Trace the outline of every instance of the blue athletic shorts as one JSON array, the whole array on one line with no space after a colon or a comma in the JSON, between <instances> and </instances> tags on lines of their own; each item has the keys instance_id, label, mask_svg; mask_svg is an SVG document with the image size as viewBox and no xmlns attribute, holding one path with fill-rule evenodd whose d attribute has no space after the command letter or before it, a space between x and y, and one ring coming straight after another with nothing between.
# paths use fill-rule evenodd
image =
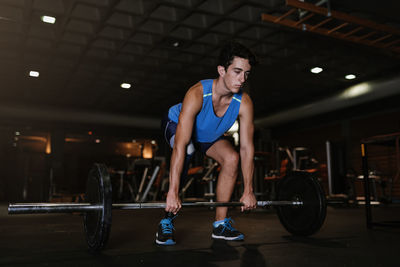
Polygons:
<instances>
[{"instance_id":1,"label":"blue athletic shorts","mask_svg":"<svg viewBox=\"0 0 400 267\"><path fill-rule=\"evenodd\" d=\"M187 146L185 160L181 175L181 181L180 185L183 186L185 179L186 181L187 174L192 156L193 156L195 151L199 151L205 154L210 147L215 143L225 137L221 136L216 140L212 142L208 143L196 142L193 138ZM168 114L164 114L161 124L161 127L163 131L163 135L168 145L173 149L174 140L176 132L177 127L177 123L176 123L168 118Z\"/></svg>"}]
</instances>

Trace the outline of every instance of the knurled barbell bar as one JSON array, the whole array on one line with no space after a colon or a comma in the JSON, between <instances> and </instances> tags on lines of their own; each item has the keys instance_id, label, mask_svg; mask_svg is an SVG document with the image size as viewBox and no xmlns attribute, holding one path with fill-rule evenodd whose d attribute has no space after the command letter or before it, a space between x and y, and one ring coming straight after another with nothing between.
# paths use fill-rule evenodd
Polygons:
<instances>
[{"instance_id":1,"label":"knurled barbell bar","mask_svg":"<svg viewBox=\"0 0 400 267\"><path fill-rule=\"evenodd\" d=\"M86 203L19 203L9 204L8 210L9 214L61 213L78 212L84 213L84 228L89 250L93 252L101 250L106 244L111 229L112 209L130 210L132 209L165 208L166 203L118 203L112 204L112 191L109 173L105 165L96 163L89 173L85 198ZM314 177L307 173L303 172L293 172L281 180L278 186L278 193L277 200L263 201L258 201L256 206L261 207L273 206L277 207L278 217L285 228L291 233L295 235L310 235L318 231L324 222L326 214L326 202L324 193L319 183ZM219 207L221 206L232 207L244 206L242 202L183 202L182 207Z\"/></svg>"},{"instance_id":2,"label":"knurled barbell bar","mask_svg":"<svg viewBox=\"0 0 400 267\"><path fill-rule=\"evenodd\" d=\"M99 211L103 209L102 205L87 203L16 203L12 204L9 204L8 211L9 214L25 214L48 213L63 213L82 212ZM116 203L112 205L112 209L129 210L141 209L162 208L166 208L166 203ZM243 206L243 202L183 202L182 207L236 207ZM303 203L300 201L257 201L257 207L276 206L282 206L286 205L293 206L297 205L301 206Z\"/></svg>"}]
</instances>

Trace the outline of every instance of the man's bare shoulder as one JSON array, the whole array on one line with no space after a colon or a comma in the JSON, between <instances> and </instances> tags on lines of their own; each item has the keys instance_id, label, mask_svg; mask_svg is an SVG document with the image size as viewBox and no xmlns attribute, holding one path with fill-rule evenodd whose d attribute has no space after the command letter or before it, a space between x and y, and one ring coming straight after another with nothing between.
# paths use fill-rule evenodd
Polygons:
<instances>
[{"instance_id":1,"label":"man's bare shoulder","mask_svg":"<svg viewBox=\"0 0 400 267\"><path fill-rule=\"evenodd\" d=\"M242 99L239 111L239 116L242 120L245 116L246 117L252 118L253 114L253 103L250 96L245 92L243 92L242 97Z\"/></svg>"},{"instance_id":2,"label":"man's bare shoulder","mask_svg":"<svg viewBox=\"0 0 400 267\"><path fill-rule=\"evenodd\" d=\"M199 81L189 89L186 94L183 101L182 108L182 112L186 114L186 111L190 111L190 113L198 113L200 110L202 105L203 97L203 89L202 85Z\"/></svg>"},{"instance_id":3,"label":"man's bare shoulder","mask_svg":"<svg viewBox=\"0 0 400 267\"><path fill-rule=\"evenodd\" d=\"M189 89L187 93L188 94L194 95L197 96L202 96L203 92L203 87L201 83L202 82L199 82L195 84L190 88Z\"/></svg>"},{"instance_id":4,"label":"man's bare shoulder","mask_svg":"<svg viewBox=\"0 0 400 267\"><path fill-rule=\"evenodd\" d=\"M247 106L248 105L252 106L253 105L252 102L251 98L248 93L244 92L243 91L241 104L243 105L243 104Z\"/></svg>"}]
</instances>

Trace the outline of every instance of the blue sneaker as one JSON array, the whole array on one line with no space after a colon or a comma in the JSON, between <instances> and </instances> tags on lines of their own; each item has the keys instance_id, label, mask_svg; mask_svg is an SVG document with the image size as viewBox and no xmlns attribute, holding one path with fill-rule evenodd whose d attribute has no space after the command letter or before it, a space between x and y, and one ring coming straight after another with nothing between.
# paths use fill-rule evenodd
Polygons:
<instances>
[{"instance_id":1,"label":"blue sneaker","mask_svg":"<svg viewBox=\"0 0 400 267\"><path fill-rule=\"evenodd\" d=\"M156 243L160 245L172 245L176 244L174 237L174 233L175 231L173 223L173 220L176 216L172 217L166 217L160 221L159 225L158 226L158 230L156 234Z\"/></svg>"},{"instance_id":2,"label":"blue sneaker","mask_svg":"<svg viewBox=\"0 0 400 267\"><path fill-rule=\"evenodd\" d=\"M212 238L216 239L220 239L232 241L240 241L244 240L244 235L233 227L232 224L235 222L230 218L225 218L223 223L219 224L216 228L214 225L213 229Z\"/></svg>"}]
</instances>

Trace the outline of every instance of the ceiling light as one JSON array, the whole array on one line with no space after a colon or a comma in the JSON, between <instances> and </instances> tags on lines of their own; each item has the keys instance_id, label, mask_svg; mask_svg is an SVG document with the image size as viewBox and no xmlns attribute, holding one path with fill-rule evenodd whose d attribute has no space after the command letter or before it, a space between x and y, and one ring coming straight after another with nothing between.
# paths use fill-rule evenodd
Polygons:
<instances>
[{"instance_id":1,"label":"ceiling light","mask_svg":"<svg viewBox=\"0 0 400 267\"><path fill-rule=\"evenodd\" d=\"M155 142L157 141L153 140L152 139L151 144L155 145L157 143Z\"/></svg>"},{"instance_id":2,"label":"ceiling light","mask_svg":"<svg viewBox=\"0 0 400 267\"><path fill-rule=\"evenodd\" d=\"M100 143L102 141L100 139L96 139L95 142L96 143Z\"/></svg>"},{"instance_id":3,"label":"ceiling light","mask_svg":"<svg viewBox=\"0 0 400 267\"><path fill-rule=\"evenodd\" d=\"M317 74L323 71L323 69L319 67L315 67L310 70L313 74L314 73Z\"/></svg>"},{"instance_id":4,"label":"ceiling light","mask_svg":"<svg viewBox=\"0 0 400 267\"><path fill-rule=\"evenodd\" d=\"M45 16L47 15L43 16L42 15L41 19L43 22L51 24L54 24L56 20L56 18L51 16Z\"/></svg>"},{"instance_id":5,"label":"ceiling light","mask_svg":"<svg viewBox=\"0 0 400 267\"><path fill-rule=\"evenodd\" d=\"M356 78L356 75L352 74L349 74L345 76L346 79L351 80Z\"/></svg>"},{"instance_id":6,"label":"ceiling light","mask_svg":"<svg viewBox=\"0 0 400 267\"><path fill-rule=\"evenodd\" d=\"M39 77L39 72L35 71L30 71L29 74L29 76L34 77Z\"/></svg>"},{"instance_id":7,"label":"ceiling light","mask_svg":"<svg viewBox=\"0 0 400 267\"><path fill-rule=\"evenodd\" d=\"M121 88L127 89L131 88L131 84L129 83L123 83L119 86L121 86Z\"/></svg>"},{"instance_id":8,"label":"ceiling light","mask_svg":"<svg viewBox=\"0 0 400 267\"><path fill-rule=\"evenodd\" d=\"M178 47L179 46L179 42L174 42L173 45L174 47Z\"/></svg>"}]
</instances>

